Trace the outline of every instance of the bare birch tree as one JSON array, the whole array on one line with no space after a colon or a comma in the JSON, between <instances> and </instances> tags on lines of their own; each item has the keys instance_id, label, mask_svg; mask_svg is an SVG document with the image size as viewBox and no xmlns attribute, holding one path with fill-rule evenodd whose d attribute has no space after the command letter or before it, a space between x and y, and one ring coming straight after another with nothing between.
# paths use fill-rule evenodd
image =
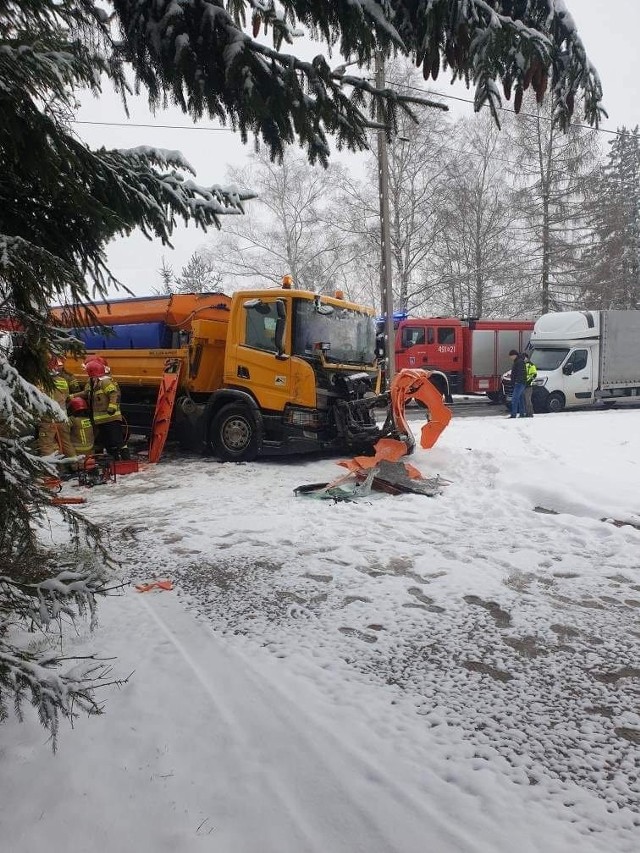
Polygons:
<instances>
[{"instance_id":1,"label":"bare birch tree","mask_svg":"<svg viewBox=\"0 0 640 853\"><path fill-rule=\"evenodd\" d=\"M437 285L430 274L430 258L438 229L438 203L441 181L445 172L451 125L447 117L438 111L426 108L415 111L419 120L417 124L406 116L399 118L397 135L392 138L388 149L390 224L393 273L394 302L399 309L415 313L427 307ZM360 245L360 253L354 253L360 274L366 269L369 290L375 289L376 304L380 299L380 215L375 144L372 144L364 179L346 181L340 207L343 211L342 226ZM414 69L398 62L388 66L387 81L400 90L412 91L419 81Z\"/></svg>"},{"instance_id":2,"label":"bare birch tree","mask_svg":"<svg viewBox=\"0 0 640 853\"><path fill-rule=\"evenodd\" d=\"M250 166L243 170L230 170L229 179L238 185L251 186L258 196L247 216L236 218L207 248L206 255L220 275L223 288L230 291L268 281L279 284L284 274L291 274L295 287L329 293L344 283L344 271L348 265L351 239L348 234L335 226L335 200L344 172L341 166L332 164L326 169L310 165L305 155L287 148L281 163L271 161L266 150L254 154Z\"/></svg>"},{"instance_id":3,"label":"bare birch tree","mask_svg":"<svg viewBox=\"0 0 640 853\"><path fill-rule=\"evenodd\" d=\"M456 125L452 134L453 143L437 210L438 221L437 238L431 258L432 273L441 283L439 310L458 316L514 315L520 311L517 288L519 261L513 236L514 212L510 203L510 189L505 170L505 137L486 112L483 116L460 120Z\"/></svg>"},{"instance_id":4,"label":"bare birch tree","mask_svg":"<svg viewBox=\"0 0 640 853\"><path fill-rule=\"evenodd\" d=\"M517 190L514 199L520 218L520 242L527 259L522 269L522 292L528 292L530 306L542 312L565 309L579 302L585 270L585 252L588 236L584 213L589 186L597 172L601 156L596 132L574 123L564 133L553 123L551 104L538 105L533 97L525 103L525 112L506 125L517 155L509 168Z\"/></svg>"}]
</instances>

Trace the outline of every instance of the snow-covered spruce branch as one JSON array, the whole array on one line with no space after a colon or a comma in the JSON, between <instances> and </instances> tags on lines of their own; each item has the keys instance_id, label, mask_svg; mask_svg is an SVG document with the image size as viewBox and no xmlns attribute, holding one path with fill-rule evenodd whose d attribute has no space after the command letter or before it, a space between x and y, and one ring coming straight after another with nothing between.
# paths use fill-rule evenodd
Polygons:
<instances>
[{"instance_id":1,"label":"snow-covered spruce branch","mask_svg":"<svg viewBox=\"0 0 640 853\"><path fill-rule=\"evenodd\" d=\"M54 420L63 420L67 417L58 404L35 386L25 380L0 352L0 423L5 424L11 432L23 430L29 427L34 423L34 419L50 418Z\"/></svg>"},{"instance_id":2,"label":"snow-covered spruce branch","mask_svg":"<svg viewBox=\"0 0 640 853\"><path fill-rule=\"evenodd\" d=\"M251 21L254 38L255 38L263 25L266 32L270 26L273 33L274 48L279 49L283 41L292 44L295 38L302 36L303 32L296 24L295 15L274 0L247 0L248 5L253 11ZM229 10L236 22L242 26L246 26L247 21L245 0L229 0L228 4Z\"/></svg>"},{"instance_id":3,"label":"snow-covered spruce branch","mask_svg":"<svg viewBox=\"0 0 640 853\"><path fill-rule=\"evenodd\" d=\"M311 161L327 162L329 136L354 150L368 147L367 129L374 114L383 111L383 123L394 127L396 108L409 109L412 99L377 92L362 78L333 74L323 56L308 63L278 51L282 37L300 22L331 49L338 42L339 53L363 67L370 66L376 49L388 54L395 49L412 57L427 78L436 78L441 67L451 68L452 76L476 85L476 108L488 103L496 116L501 97L496 82L501 80L507 100L514 93L516 110L529 86L541 100L550 82L555 105L555 119L565 127L573 111L577 91L583 91L587 120L596 123L602 112L600 80L589 62L572 20L560 0L530 0L525 4L479 0L430 0L429 4L400 0L334 0L330 5L312 0L228 0L204 0L197 4L167 0L112 0L121 28L125 59L133 65L139 82L148 90L152 105L160 106L167 92L194 120L206 115L234 125L245 139L251 131L266 142L272 156L281 156L285 144L298 141L306 148ZM261 44L244 31L247 11L259 17L261 22L278 29L274 48Z\"/></svg>"},{"instance_id":4,"label":"snow-covered spruce branch","mask_svg":"<svg viewBox=\"0 0 640 853\"><path fill-rule=\"evenodd\" d=\"M92 623L95 616L96 606L96 596L123 589L124 584L109 585L103 571L97 571L89 566L85 571L65 570L51 577L36 583L25 583L8 576L0 576L0 615L9 612L32 629L48 630L52 622L59 621L63 616L73 621L79 616L83 618L88 615Z\"/></svg>"},{"instance_id":5,"label":"snow-covered spruce branch","mask_svg":"<svg viewBox=\"0 0 640 853\"><path fill-rule=\"evenodd\" d=\"M96 690L110 686L123 686L129 678L111 678L112 670L109 660L91 656L75 658L58 656L51 653L36 654L19 649L5 642L0 633L0 720L7 717L9 699L19 720L23 720L23 704L25 700L33 706L43 727L49 731L54 752L56 748L60 717L73 721L81 710L89 715L102 713L103 709L96 697ZM73 666L65 670L60 669L63 662L74 662Z\"/></svg>"},{"instance_id":6,"label":"snow-covered spruce branch","mask_svg":"<svg viewBox=\"0 0 640 853\"><path fill-rule=\"evenodd\" d=\"M52 95L60 101L70 105L75 105L74 86L81 85L97 94L101 91L100 74L110 72L110 65L106 58L80 42L68 42L63 32L46 35L40 34L38 40L29 45L20 44L15 47L5 44L0 52L0 77L5 81L10 81L11 89L26 94L35 99L50 100Z\"/></svg>"},{"instance_id":7,"label":"snow-covered spruce branch","mask_svg":"<svg viewBox=\"0 0 640 853\"><path fill-rule=\"evenodd\" d=\"M108 661L94 656L65 656L59 651L25 649L24 633L38 631L54 639L51 629L55 624L61 633L63 619L75 624L78 618L89 617L92 628L96 609L96 597L123 588L120 584L109 586L104 573L89 565L85 570L65 570L38 582L27 583L8 576L0 576L0 720L7 715L10 699L18 717L22 720L22 704L25 699L33 705L43 726L50 732L55 747L60 715L72 719L77 715L76 708L90 714L102 712L94 694L98 688L113 684L122 684L126 679L109 680L111 669ZM75 662L71 668L65 670L64 663Z\"/></svg>"},{"instance_id":8,"label":"snow-covered spruce branch","mask_svg":"<svg viewBox=\"0 0 640 853\"><path fill-rule=\"evenodd\" d=\"M97 151L96 155L100 160L114 189L120 196L123 208L137 211L136 219L138 227L149 237L154 234L167 243L174 226L176 216L181 216L185 222L192 221L204 229L213 224L220 229L220 216L245 213L242 202L255 196L252 192L232 187L213 186L203 187L181 175L175 168L193 170L178 152L166 151L145 146L129 150ZM158 172L155 167L175 167L171 172Z\"/></svg>"}]
</instances>

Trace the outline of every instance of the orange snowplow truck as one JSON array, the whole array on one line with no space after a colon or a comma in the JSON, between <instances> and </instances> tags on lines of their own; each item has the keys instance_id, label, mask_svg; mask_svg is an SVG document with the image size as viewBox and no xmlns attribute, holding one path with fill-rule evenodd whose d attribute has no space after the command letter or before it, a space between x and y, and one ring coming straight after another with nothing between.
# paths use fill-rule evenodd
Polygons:
<instances>
[{"instance_id":1,"label":"orange snowplow truck","mask_svg":"<svg viewBox=\"0 0 640 853\"><path fill-rule=\"evenodd\" d=\"M230 297L220 294L187 294L118 300L90 306L100 328L82 306L75 308L74 336L83 341L88 354L83 359L69 357L64 366L80 380L86 379L82 364L92 355L105 357L122 390L121 408L131 432L151 436L166 372L173 372L175 397L164 416L173 438L191 450L207 449L225 461L244 461L269 452L302 452L332 448L359 453L368 450L382 437L401 438L411 451L414 442L403 418L394 415L390 393L380 393L380 371L376 359L376 328L373 310L344 300L284 286L280 288L242 291ZM441 405L444 386L437 390L424 372L425 386L415 391ZM384 425L379 426L374 409L385 405L388 413ZM53 309L54 321L64 325L69 309ZM447 383L445 376L433 376L435 381Z\"/></svg>"}]
</instances>

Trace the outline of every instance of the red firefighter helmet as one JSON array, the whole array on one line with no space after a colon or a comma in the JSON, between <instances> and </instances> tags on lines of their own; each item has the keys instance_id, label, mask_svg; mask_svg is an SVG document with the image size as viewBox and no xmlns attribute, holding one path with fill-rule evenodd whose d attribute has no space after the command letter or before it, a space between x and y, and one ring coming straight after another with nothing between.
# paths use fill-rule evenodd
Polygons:
<instances>
[{"instance_id":1,"label":"red firefighter helmet","mask_svg":"<svg viewBox=\"0 0 640 853\"><path fill-rule=\"evenodd\" d=\"M74 396L69 399L68 404L69 413L75 416L80 416L88 412L88 405L85 399L78 396Z\"/></svg>"},{"instance_id":2,"label":"red firefighter helmet","mask_svg":"<svg viewBox=\"0 0 640 853\"><path fill-rule=\"evenodd\" d=\"M106 375L106 367L102 359L95 358L88 361L84 364L84 368L90 378L100 378Z\"/></svg>"},{"instance_id":3,"label":"red firefighter helmet","mask_svg":"<svg viewBox=\"0 0 640 853\"><path fill-rule=\"evenodd\" d=\"M97 361L103 364L105 368L105 373L110 373L110 368L108 362L106 358L102 356L91 356L93 357L89 360Z\"/></svg>"}]
</instances>

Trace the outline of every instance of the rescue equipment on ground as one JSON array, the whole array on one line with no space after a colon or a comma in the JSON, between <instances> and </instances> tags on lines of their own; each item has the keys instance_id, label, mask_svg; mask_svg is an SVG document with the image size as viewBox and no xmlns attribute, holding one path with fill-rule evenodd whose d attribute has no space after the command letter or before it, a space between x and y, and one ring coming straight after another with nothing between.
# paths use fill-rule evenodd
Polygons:
<instances>
[{"instance_id":1,"label":"rescue equipment on ground","mask_svg":"<svg viewBox=\"0 0 640 853\"><path fill-rule=\"evenodd\" d=\"M92 487L106 484L110 482L115 482L116 477L112 467L113 460L106 454L97 454L87 457L79 468L78 475L79 486Z\"/></svg>"}]
</instances>

